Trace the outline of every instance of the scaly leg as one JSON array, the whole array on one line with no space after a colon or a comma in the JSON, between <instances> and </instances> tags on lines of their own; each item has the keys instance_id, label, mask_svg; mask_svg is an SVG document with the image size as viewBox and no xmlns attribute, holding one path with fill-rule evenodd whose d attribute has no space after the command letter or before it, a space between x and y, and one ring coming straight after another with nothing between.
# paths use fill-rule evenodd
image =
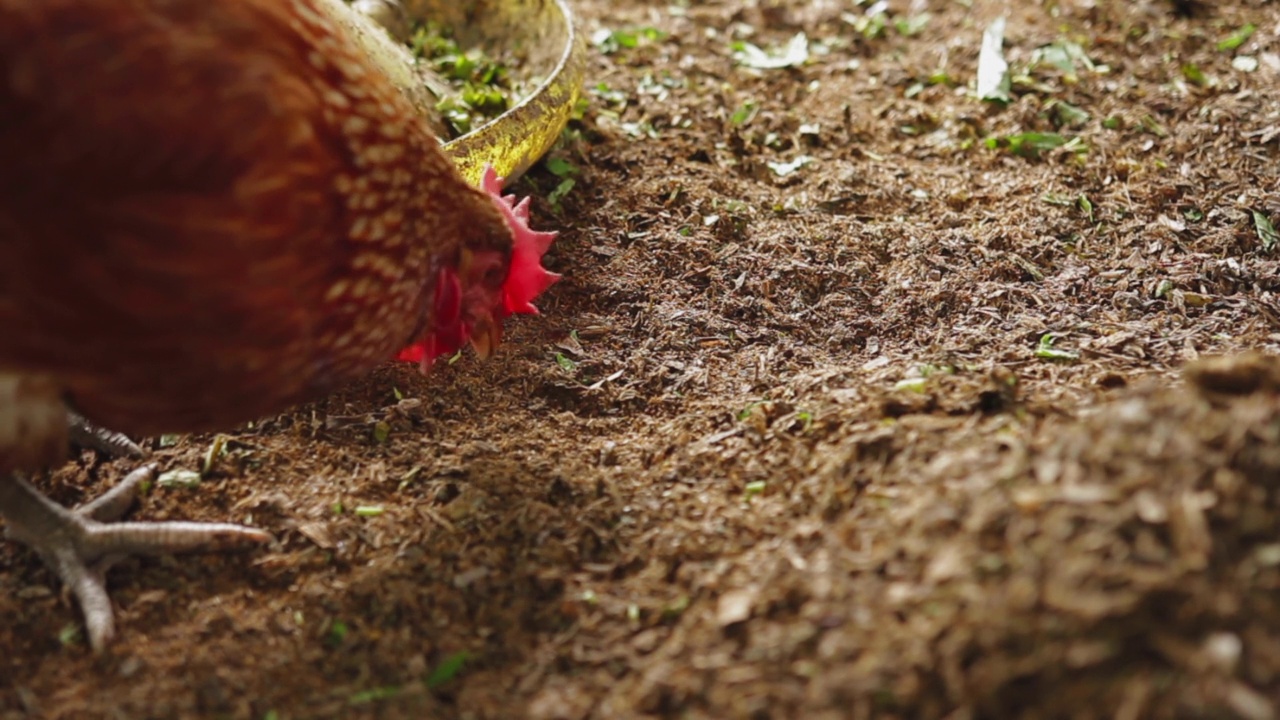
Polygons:
<instances>
[{"instance_id":1,"label":"scaly leg","mask_svg":"<svg viewBox=\"0 0 1280 720\"><path fill-rule=\"evenodd\" d=\"M74 411L68 410L67 415L69 430L69 441L74 445L103 452L115 457L145 458L149 453L124 434L112 431L95 425Z\"/></svg>"},{"instance_id":2,"label":"scaly leg","mask_svg":"<svg viewBox=\"0 0 1280 720\"><path fill-rule=\"evenodd\" d=\"M225 551L270 542L273 537L262 531L233 524L182 522L113 522L125 512L132 503L140 485L155 478L155 465L146 465L130 473L120 485L93 501L75 510L68 510L50 500L28 483L16 476L0 480L0 515L6 520L8 536L33 548L77 598L84 615L90 646L100 652L114 634L114 616L105 583L105 572L115 561L129 555L150 555L202 551Z\"/></svg>"},{"instance_id":3,"label":"scaly leg","mask_svg":"<svg viewBox=\"0 0 1280 720\"><path fill-rule=\"evenodd\" d=\"M105 582L105 573L114 562L126 556L240 549L270 542L273 537L263 531L232 524L181 522L115 522L130 507L141 485L155 477L156 465L150 464L131 472L121 484L98 498L72 511L61 507L17 475L0 475L0 515L6 522L8 536L33 548L76 597L83 612L89 641L94 651L101 651L114 634L114 617ZM130 454L143 451L123 436L98 429L73 414L71 435L80 443Z\"/></svg>"}]
</instances>

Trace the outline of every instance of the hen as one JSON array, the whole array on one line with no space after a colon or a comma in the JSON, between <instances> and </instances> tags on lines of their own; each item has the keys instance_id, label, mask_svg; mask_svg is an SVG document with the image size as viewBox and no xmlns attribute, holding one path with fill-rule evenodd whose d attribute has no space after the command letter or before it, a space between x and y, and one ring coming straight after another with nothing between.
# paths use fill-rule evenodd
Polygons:
<instances>
[{"instance_id":1,"label":"hen","mask_svg":"<svg viewBox=\"0 0 1280 720\"><path fill-rule=\"evenodd\" d=\"M552 234L528 231L526 209L498 196L500 180L486 177L487 190L467 185L409 104L311 0L0 0L0 418L0 511L10 536L31 545L78 597L93 648L100 650L113 633L112 609L101 577L110 561L123 554L252 546L270 539L261 531L233 525L106 522L119 516L151 468L143 468L102 499L73 512L54 504L19 475L44 469L65 457L69 426L85 429L71 408L96 424L134 435L223 429L322 395L397 354L430 361L471 341L482 355L496 346L505 315L533 311L529 301L555 279L539 263ZM87 436L121 447L101 432Z\"/></svg>"}]
</instances>

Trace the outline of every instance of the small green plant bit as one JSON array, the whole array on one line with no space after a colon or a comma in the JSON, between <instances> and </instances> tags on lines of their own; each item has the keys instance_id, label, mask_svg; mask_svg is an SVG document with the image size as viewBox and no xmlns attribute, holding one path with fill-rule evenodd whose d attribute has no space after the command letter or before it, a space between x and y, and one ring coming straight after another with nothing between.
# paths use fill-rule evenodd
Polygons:
<instances>
[{"instance_id":1,"label":"small green plant bit","mask_svg":"<svg viewBox=\"0 0 1280 720\"><path fill-rule=\"evenodd\" d=\"M414 56L431 67L453 92L452 96L441 99L436 107L457 137L463 135L506 111L510 106L513 98L520 97L523 89L513 77L506 63L488 56L479 48L462 49L449 30L427 21L416 26L408 44Z\"/></svg>"}]
</instances>

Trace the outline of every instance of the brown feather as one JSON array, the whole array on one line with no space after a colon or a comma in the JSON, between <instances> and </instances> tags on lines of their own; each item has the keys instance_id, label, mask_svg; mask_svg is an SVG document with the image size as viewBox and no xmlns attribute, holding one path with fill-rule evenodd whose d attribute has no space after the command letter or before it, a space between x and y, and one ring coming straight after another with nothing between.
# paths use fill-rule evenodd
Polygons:
<instances>
[{"instance_id":1,"label":"brown feather","mask_svg":"<svg viewBox=\"0 0 1280 720\"><path fill-rule=\"evenodd\" d=\"M0 261L0 370L52 376L92 420L126 432L208 429L268 414L320 394L392 356L428 319L436 268L456 261L461 246L509 250L511 233L488 197L462 180L414 110L310 0L0 0Z\"/></svg>"}]
</instances>

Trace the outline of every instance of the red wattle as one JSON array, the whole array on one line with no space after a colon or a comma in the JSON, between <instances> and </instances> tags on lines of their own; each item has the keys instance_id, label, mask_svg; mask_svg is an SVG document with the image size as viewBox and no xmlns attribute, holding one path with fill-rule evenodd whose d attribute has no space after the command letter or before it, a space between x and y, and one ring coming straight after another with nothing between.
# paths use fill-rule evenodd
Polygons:
<instances>
[{"instance_id":1,"label":"red wattle","mask_svg":"<svg viewBox=\"0 0 1280 720\"><path fill-rule=\"evenodd\" d=\"M491 194L513 233L513 250L508 275L502 290L502 305L493 312L498 322L513 314L537 314L538 310L531 302L559 279L560 275L548 272L540 262L559 233L535 231L529 228L530 202L528 197L518 203L514 195L502 196L503 180L490 165L486 165L480 184L482 189ZM470 327L459 337L457 319L461 312L461 290L456 273L442 269L436 285L434 332L431 338L414 343L397 354L396 360L419 363L425 368L440 355L453 353L465 343Z\"/></svg>"}]
</instances>

